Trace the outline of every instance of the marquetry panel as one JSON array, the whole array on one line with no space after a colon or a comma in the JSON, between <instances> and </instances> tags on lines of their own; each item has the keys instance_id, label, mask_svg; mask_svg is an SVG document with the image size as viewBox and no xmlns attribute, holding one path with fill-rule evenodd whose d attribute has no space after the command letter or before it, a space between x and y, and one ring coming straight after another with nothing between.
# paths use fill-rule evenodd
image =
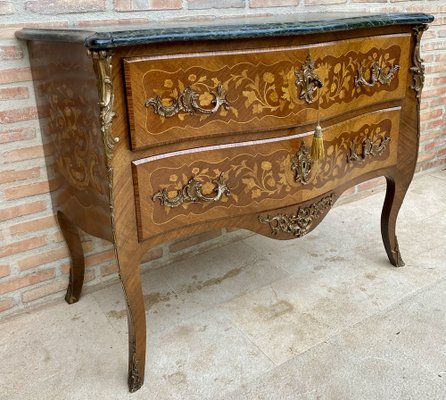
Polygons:
<instances>
[{"instance_id":1,"label":"marquetry panel","mask_svg":"<svg viewBox=\"0 0 446 400\"><path fill-rule=\"evenodd\" d=\"M167 59L163 57L133 57L124 60L132 148L136 149L204 137L247 131L256 131L262 126L264 136L268 129L290 127L316 120L317 113L317 99L320 94L321 118L323 118L385 100L390 100L404 97L408 66L409 35L389 35L360 39L353 39L323 43L317 46L299 46L291 48L279 48L185 55L180 55ZM310 60L314 63L314 72L323 87L315 90L311 102L304 94L307 78L301 73ZM238 140L243 140L241 134Z\"/></svg>"},{"instance_id":2,"label":"marquetry panel","mask_svg":"<svg viewBox=\"0 0 446 400\"><path fill-rule=\"evenodd\" d=\"M396 152L390 150L397 148L400 108L393 108L358 117L324 128L324 139L326 158L321 162L313 163L306 185L299 181L292 166L294 156L302 146L311 147L312 132L300 135L182 151L140 160L133 163L136 204L140 239L171 229L203 220L203 214L207 221L219 218L274 208L299 202L331 190L341 184L373 169L394 165L396 161ZM231 191L219 194L217 201L188 201L187 196L190 191L191 179L201 184L200 193L210 198L218 195L217 179ZM180 200L173 206L168 206L169 200ZM375 145L373 154L369 154L371 145ZM162 195L168 196L167 202L162 201Z\"/></svg>"}]
</instances>

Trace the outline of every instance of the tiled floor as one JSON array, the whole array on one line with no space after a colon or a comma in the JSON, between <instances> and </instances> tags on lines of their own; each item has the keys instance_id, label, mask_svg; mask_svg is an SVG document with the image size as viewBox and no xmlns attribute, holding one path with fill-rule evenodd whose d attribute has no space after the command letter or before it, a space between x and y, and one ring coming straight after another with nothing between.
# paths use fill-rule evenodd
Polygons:
<instances>
[{"instance_id":1,"label":"tiled floor","mask_svg":"<svg viewBox=\"0 0 446 400\"><path fill-rule=\"evenodd\" d=\"M145 274L143 280L149 326L147 369L144 388L134 394L128 394L126 385L127 347L125 308L120 286L115 285L85 296L75 305L59 303L0 324L0 398L5 400L98 399L182 399L272 399L355 399L417 399L446 399L446 170L417 177L413 183L400 213L398 231L400 247L406 266L399 269L392 267L387 261L380 237L380 214L384 192L334 208L318 228L301 240L275 241L256 235L226 246Z\"/></svg>"}]
</instances>

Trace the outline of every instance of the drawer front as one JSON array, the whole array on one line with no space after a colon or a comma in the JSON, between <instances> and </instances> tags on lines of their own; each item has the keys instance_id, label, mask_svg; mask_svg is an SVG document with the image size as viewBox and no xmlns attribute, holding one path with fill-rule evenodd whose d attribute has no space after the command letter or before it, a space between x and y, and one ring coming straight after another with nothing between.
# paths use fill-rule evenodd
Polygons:
<instances>
[{"instance_id":1,"label":"drawer front","mask_svg":"<svg viewBox=\"0 0 446 400\"><path fill-rule=\"evenodd\" d=\"M238 51L219 53L210 53L157 57L137 57L124 59L125 77L132 148L139 149L200 138L257 131L262 128L264 137L268 130L292 127L316 120L318 96L320 96L321 117L326 118L349 110L380 102L405 97L409 55L410 35L402 34L330 42L314 45Z\"/></svg>"},{"instance_id":2,"label":"drawer front","mask_svg":"<svg viewBox=\"0 0 446 400\"><path fill-rule=\"evenodd\" d=\"M266 211L308 200L334 189L341 184L372 170L396 165L397 155L400 108L392 108L347 120L324 129L325 159L319 163L313 163L309 154L312 137L312 132L292 136L227 145L207 147L181 151L144 159L133 162L133 169L139 239L143 240L161 233L187 225L233 216Z\"/></svg>"}]
</instances>

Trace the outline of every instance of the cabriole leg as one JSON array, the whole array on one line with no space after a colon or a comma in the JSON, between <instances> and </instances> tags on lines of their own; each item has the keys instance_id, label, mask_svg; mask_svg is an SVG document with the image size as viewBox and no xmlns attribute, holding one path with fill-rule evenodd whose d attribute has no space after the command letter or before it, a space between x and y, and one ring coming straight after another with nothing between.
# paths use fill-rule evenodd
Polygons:
<instances>
[{"instance_id":1,"label":"cabriole leg","mask_svg":"<svg viewBox=\"0 0 446 400\"><path fill-rule=\"evenodd\" d=\"M58 222L67 245L71 259L69 277L69 282L65 298L66 302L70 304L76 303L80 297L84 280L85 264L84 254L78 229L61 211L57 211L57 216Z\"/></svg>"},{"instance_id":2,"label":"cabriole leg","mask_svg":"<svg viewBox=\"0 0 446 400\"><path fill-rule=\"evenodd\" d=\"M140 275L140 258L129 250L116 250L121 280L127 306L128 331L129 349L128 376L128 384L130 392L135 392L143 385L144 381L146 342L146 322L144 301Z\"/></svg>"},{"instance_id":3,"label":"cabriole leg","mask_svg":"<svg viewBox=\"0 0 446 400\"><path fill-rule=\"evenodd\" d=\"M392 177L386 177L387 183L387 189L381 219L381 230L384 246L391 264L397 267L401 267L405 265L402 259L399 248L396 233L396 224L398 213L411 181L406 181L395 179Z\"/></svg>"}]
</instances>

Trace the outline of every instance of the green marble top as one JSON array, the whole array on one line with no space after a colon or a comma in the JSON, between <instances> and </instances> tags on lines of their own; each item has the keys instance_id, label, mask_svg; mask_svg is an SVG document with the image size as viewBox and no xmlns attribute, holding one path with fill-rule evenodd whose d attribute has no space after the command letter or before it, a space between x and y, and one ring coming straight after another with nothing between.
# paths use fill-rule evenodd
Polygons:
<instances>
[{"instance_id":1,"label":"green marble top","mask_svg":"<svg viewBox=\"0 0 446 400\"><path fill-rule=\"evenodd\" d=\"M267 17L246 17L230 19L218 19L210 21L166 22L149 22L143 25L121 26L123 25L69 29L33 29L25 28L15 33L19 39L69 42L82 44L91 49L105 49L142 44L175 41L208 40L266 37L298 35L372 27L409 24L424 24L432 22L434 17L428 14L414 13L366 14L349 13L335 14L318 12L287 15L278 15Z\"/></svg>"}]
</instances>

